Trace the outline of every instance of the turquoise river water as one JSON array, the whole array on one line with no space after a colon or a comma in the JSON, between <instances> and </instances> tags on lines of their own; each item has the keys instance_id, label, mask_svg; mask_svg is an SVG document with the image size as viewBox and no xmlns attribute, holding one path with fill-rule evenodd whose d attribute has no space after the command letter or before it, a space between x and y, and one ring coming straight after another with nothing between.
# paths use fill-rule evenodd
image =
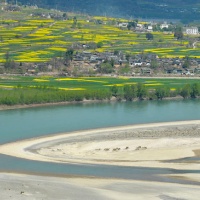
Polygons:
<instances>
[{"instance_id":1,"label":"turquoise river water","mask_svg":"<svg viewBox=\"0 0 200 200\"><path fill-rule=\"evenodd\" d=\"M62 106L55 106L20 109L0 111L0 125L1 129L0 134L0 144L30 138L52 134L81 130L108 127L136 124L158 122L193 120L200 120L200 100L180 100L170 101L166 101L154 101L132 102L93 103L73 104ZM8 171L45 174L58 175L72 175L85 176L110 177L118 178L154 180L176 182L176 180L165 178L161 178L155 175L157 174L200 173L200 170L195 171L193 170L189 171L149 168L124 167L101 165L85 165L61 164L32 161L10 157L4 155L0 155L0 171Z\"/></svg>"}]
</instances>

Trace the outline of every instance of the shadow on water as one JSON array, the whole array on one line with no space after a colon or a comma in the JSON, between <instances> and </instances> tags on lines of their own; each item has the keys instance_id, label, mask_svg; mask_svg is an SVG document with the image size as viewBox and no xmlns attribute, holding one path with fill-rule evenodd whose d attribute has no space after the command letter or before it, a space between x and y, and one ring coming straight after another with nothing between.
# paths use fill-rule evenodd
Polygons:
<instances>
[{"instance_id":1,"label":"shadow on water","mask_svg":"<svg viewBox=\"0 0 200 200\"><path fill-rule=\"evenodd\" d=\"M163 161L165 163L200 163L200 157L193 156L195 157L186 157L184 158L171 160Z\"/></svg>"}]
</instances>

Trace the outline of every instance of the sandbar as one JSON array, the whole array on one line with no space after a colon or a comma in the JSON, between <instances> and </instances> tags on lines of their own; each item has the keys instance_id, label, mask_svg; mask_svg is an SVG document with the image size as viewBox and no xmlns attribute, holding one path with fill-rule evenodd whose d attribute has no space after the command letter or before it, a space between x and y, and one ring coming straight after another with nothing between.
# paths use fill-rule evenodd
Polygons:
<instances>
[{"instance_id":1,"label":"sandbar","mask_svg":"<svg viewBox=\"0 0 200 200\"><path fill-rule=\"evenodd\" d=\"M134 166L179 169L199 170L200 160L200 120L194 121L183 121L159 123L143 124L108 128L73 132L69 133L56 134L38 138L34 138L0 145L0 153L26 159L48 162L86 164L98 164L126 166ZM199 185L200 183L200 174L196 173L163 174L161 178L165 179L169 177L182 180L193 181L195 184L184 183L180 181L181 184L164 181L159 182L155 180L129 180L117 178L79 177L65 176L61 177L45 176L10 173L1 172L0 175L0 191L2 199L21 200L39 200L43 199L50 200L56 199L60 200L67 199L80 200L78 199L97 200L122 200L130 200L134 199L139 200L151 199L160 200L189 199L194 200L198 200L200 195Z\"/></svg>"},{"instance_id":2,"label":"sandbar","mask_svg":"<svg viewBox=\"0 0 200 200\"><path fill-rule=\"evenodd\" d=\"M114 165L129 166L154 167L178 169L199 169L199 159L192 161L183 160L186 158L200 157L200 120L196 120L192 121L187 121L167 122L146 124L142 124L126 126L98 129L51 135L46 137L27 139L29 140L18 141L6 144L0 146L0 153L3 154L26 159L50 162L65 163L90 164L99 164ZM179 163L178 160L182 160Z\"/></svg>"}]
</instances>

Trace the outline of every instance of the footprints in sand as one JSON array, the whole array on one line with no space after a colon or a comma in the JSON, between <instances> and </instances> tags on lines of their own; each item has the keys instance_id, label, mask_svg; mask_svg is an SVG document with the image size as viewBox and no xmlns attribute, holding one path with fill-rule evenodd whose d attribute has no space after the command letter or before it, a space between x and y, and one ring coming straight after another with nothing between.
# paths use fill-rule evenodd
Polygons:
<instances>
[{"instance_id":1,"label":"footprints in sand","mask_svg":"<svg viewBox=\"0 0 200 200\"><path fill-rule=\"evenodd\" d=\"M114 152L127 150L131 150L131 148L127 146L128 147L122 148L117 147L115 148L106 148L102 149L100 148L94 150L96 151L113 151ZM139 146L134 149L132 150L136 151L141 150L145 150L148 148L146 147Z\"/></svg>"}]
</instances>

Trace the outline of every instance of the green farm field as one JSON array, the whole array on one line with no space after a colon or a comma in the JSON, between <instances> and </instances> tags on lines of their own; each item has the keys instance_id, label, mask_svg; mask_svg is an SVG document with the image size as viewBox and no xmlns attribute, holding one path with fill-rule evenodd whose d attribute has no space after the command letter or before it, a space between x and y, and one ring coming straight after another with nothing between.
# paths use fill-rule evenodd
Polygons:
<instances>
[{"instance_id":1,"label":"green farm field","mask_svg":"<svg viewBox=\"0 0 200 200\"><path fill-rule=\"evenodd\" d=\"M159 87L167 87L171 90L175 90L179 89L183 87L183 85L188 84L199 83L199 79L183 79L179 78L179 79L174 78L174 79L161 78L155 79L157 78L132 78L120 77L116 78L108 77L90 77L70 78L66 77L59 78L49 77L43 76L45 77L18 77L0 78L0 88L3 89L29 88L45 88L61 90L66 91L82 91L102 89L110 90L111 87L115 85L120 88L126 85L133 85L138 83L142 83L148 89L155 89Z\"/></svg>"}]
</instances>

